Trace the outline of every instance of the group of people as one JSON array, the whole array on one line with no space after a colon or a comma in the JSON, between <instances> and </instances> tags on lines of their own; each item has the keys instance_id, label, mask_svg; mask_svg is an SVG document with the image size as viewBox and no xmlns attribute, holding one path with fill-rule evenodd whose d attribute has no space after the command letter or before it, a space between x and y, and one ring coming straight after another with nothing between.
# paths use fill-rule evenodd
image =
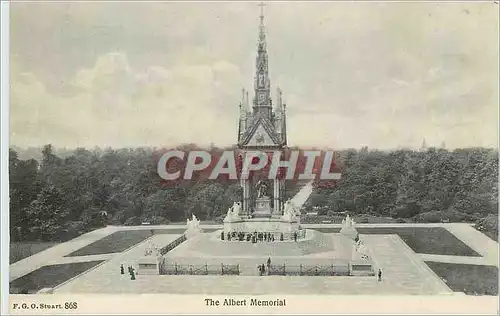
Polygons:
<instances>
[{"instance_id":1,"label":"group of people","mask_svg":"<svg viewBox=\"0 0 500 316\"><path fill-rule=\"evenodd\" d=\"M266 269L266 265L264 264L262 264L258 265L258 269L260 277L261 276L263 275L267 272L265 271L269 272L269 269L271 264L271 260L269 257L266 263L267 263L267 271Z\"/></svg>"},{"instance_id":2,"label":"group of people","mask_svg":"<svg viewBox=\"0 0 500 316\"><path fill-rule=\"evenodd\" d=\"M255 243L258 242L275 242L275 233L267 232L254 232L254 233L240 232L229 232L226 234L223 232L221 232L221 240L225 240L230 241L234 240L237 241L247 241ZM293 235L293 239L296 243L298 239L298 233L294 231ZM280 233L279 238L280 242L284 240L284 234Z\"/></svg>"},{"instance_id":3,"label":"group of people","mask_svg":"<svg viewBox=\"0 0 500 316\"><path fill-rule=\"evenodd\" d=\"M231 240L242 241L247 241L255 243L258 242L271 242L275 241L275 234L270 232L256 232L252 233L242 232L229 232L226 234L223 233L225 232L221 232L221 240L224 240L226 238L227 241L233 241ZM283 234L282 233L279 240L283 240Z\"/></svg>"},{"instance_id":4,"label":"group of people","mask_svg":"<svg viewBox=\"0 0 500 316\"><path fill-rule=\"evenodd\" d=\"M135 280L136 279L135 276L135 270L132 266L128 266L128 271L130 275L131 279L131 280ZM125 274L124 269L123 263L122 265L121 263L120 270L120 271L122 275Z\"/></svg>"}]
</instances>

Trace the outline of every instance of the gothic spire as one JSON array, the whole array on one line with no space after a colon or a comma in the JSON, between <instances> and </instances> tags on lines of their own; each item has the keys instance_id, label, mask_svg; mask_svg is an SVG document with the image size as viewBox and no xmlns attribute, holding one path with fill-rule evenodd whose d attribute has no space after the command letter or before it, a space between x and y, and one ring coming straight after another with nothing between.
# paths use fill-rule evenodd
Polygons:
<instances>
[{"instance_id":1,"label":"gothic spire","mask_svg":"<svg viewBox=\"0 0 500 316\"><path fill-rule=\"evenodd\" d=\"M264 20L264 7L266 6L262 1L259 5L261 9L260 19L259 32L259 51L262 50L266 51L266 38Z\"/></svg>"},{"instance_id":2,"label":"gothic spire","mask_svg":"<svg viewBox=\"0 0 500 316\"><path fill-rule=\"evenodd\" d=\"M270 106L271 102L270 93L270 83L268 71L268 58L266 44L266 37L264 21L264 8L265 4L261 2L259 5L261 9L259 31L258 46L256 62L256 73L254 87L255 91L254 102L254 107Z\"/></svg>"}]
</instances>

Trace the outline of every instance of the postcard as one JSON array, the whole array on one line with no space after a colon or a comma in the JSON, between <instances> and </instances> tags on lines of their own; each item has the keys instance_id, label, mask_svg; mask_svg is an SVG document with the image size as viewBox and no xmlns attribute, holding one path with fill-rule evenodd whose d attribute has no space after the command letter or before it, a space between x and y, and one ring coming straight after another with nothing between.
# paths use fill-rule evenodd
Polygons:
<instances>
[{"instance_id":1,"label":"postcard","mask_svg":"<svg viewBox=\"0 0 500 316\"><path fill-rule=\"evenodd\" d=\"M128 2L112 1L34 2L14 1L2 4L2 22L8 29L2 35L2 79L3 157L8 175L3 178L2 233L5 266L2 311L13 315L142 314L455 314L496 314L498 310L498 189L499 27L498 2L429 2L325 1Z\"/></svg>"}]
</instances>

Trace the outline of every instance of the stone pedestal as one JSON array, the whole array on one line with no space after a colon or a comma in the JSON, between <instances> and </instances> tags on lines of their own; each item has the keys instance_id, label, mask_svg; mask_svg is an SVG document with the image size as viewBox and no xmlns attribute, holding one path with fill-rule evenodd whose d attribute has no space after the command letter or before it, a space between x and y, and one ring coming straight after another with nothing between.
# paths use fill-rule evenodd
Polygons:
<instances>
[{"instance_id":1,"label":"stone pedestal","mask_svg":"<svg viewBox=\"0 0 500 316\"><path fill-rule=\"evenodd\" d=\"M271 209L271 199L268 197L260 197L262 198L257 198L253 215L254 218L267 218L271 217L272 214Z\"/></svg>"},{"instance_id":2,"label":"stone pedestal","mask_svg":"<svg viewBox=\"0 0 500 316\"><path fill-rule=\"evenodd\" d=\"M160 273L160 257L155 256L151 255L152 256L145 256L139 259L137 263L138 268L137 270L137 274L140 275L159 275Z\"/></svg>"},{"instance_id":3,"label":"stone pedestal","mask_svg":"<svg viewBox=\"0 0 500 316\"><path fill-rule=\"evenodd\" d=\"M229 232L243 232L247 233L260 232L281 233L291 235L295 232L299 232L299 224L295 221L288 221L281 219L271 218L267 218L263 217L261 218L255 218L243 219L232 221L224 222L224 233L226 234Z\"/></svg>"},{"instance_id":4,"label":"stone pedestal","mask_svg":"<svg viewBox=\"0 0 500 316\"><path fill-rule=\"evenodd\" d=\"M185 233L186 239L191 239L196 236L197 236L203 232L200 228L193 228L191 229L187 229Z\"/></svg>"}]
</instances>

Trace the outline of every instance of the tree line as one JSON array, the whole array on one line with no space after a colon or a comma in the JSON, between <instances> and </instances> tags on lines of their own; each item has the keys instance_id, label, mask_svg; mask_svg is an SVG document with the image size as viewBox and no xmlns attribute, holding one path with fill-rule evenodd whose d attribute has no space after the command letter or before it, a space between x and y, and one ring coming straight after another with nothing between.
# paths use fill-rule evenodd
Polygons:
<instances>
[{"instance_id":1,"label":"tree line","mask_svg":"<svg viewBox=\"0 0 500 316\"><path fill-rule=\"evenodd\" d=\"M164 186L157 172L157 158L159 150L155 148L115 149L89 149L79 148L62 156L57 154L52 145L45 145L41 152L41 158L20 159L18 151L12 148L9 152L10 198L10 232L12 241L49 241L66 240L106 224L123 225L136 225L146 222L153 224L183 221L193 213L202 220L221 220L234 201L240 200L241 189L237 181L185 181L173 186ZM344 211L354 216L362 214L423 222L430 222L446 219L453 221L475 221L493 214L497 217L498 201L498 153L497 149L475 148L448 150L431 148L425 151L400 150L384 151L363 148L338 151L336 163L342 173L342 178L333 186L317 186L304 207L304 212L319 209L320 215L334 215ZM292 196L301 188L301 183L287 182L286 199ZM192 144L180 146L179 150L202 149ZM225 150L220 148L212 147L206 150L213 152Z\"/></svg>"}]
</instances>

